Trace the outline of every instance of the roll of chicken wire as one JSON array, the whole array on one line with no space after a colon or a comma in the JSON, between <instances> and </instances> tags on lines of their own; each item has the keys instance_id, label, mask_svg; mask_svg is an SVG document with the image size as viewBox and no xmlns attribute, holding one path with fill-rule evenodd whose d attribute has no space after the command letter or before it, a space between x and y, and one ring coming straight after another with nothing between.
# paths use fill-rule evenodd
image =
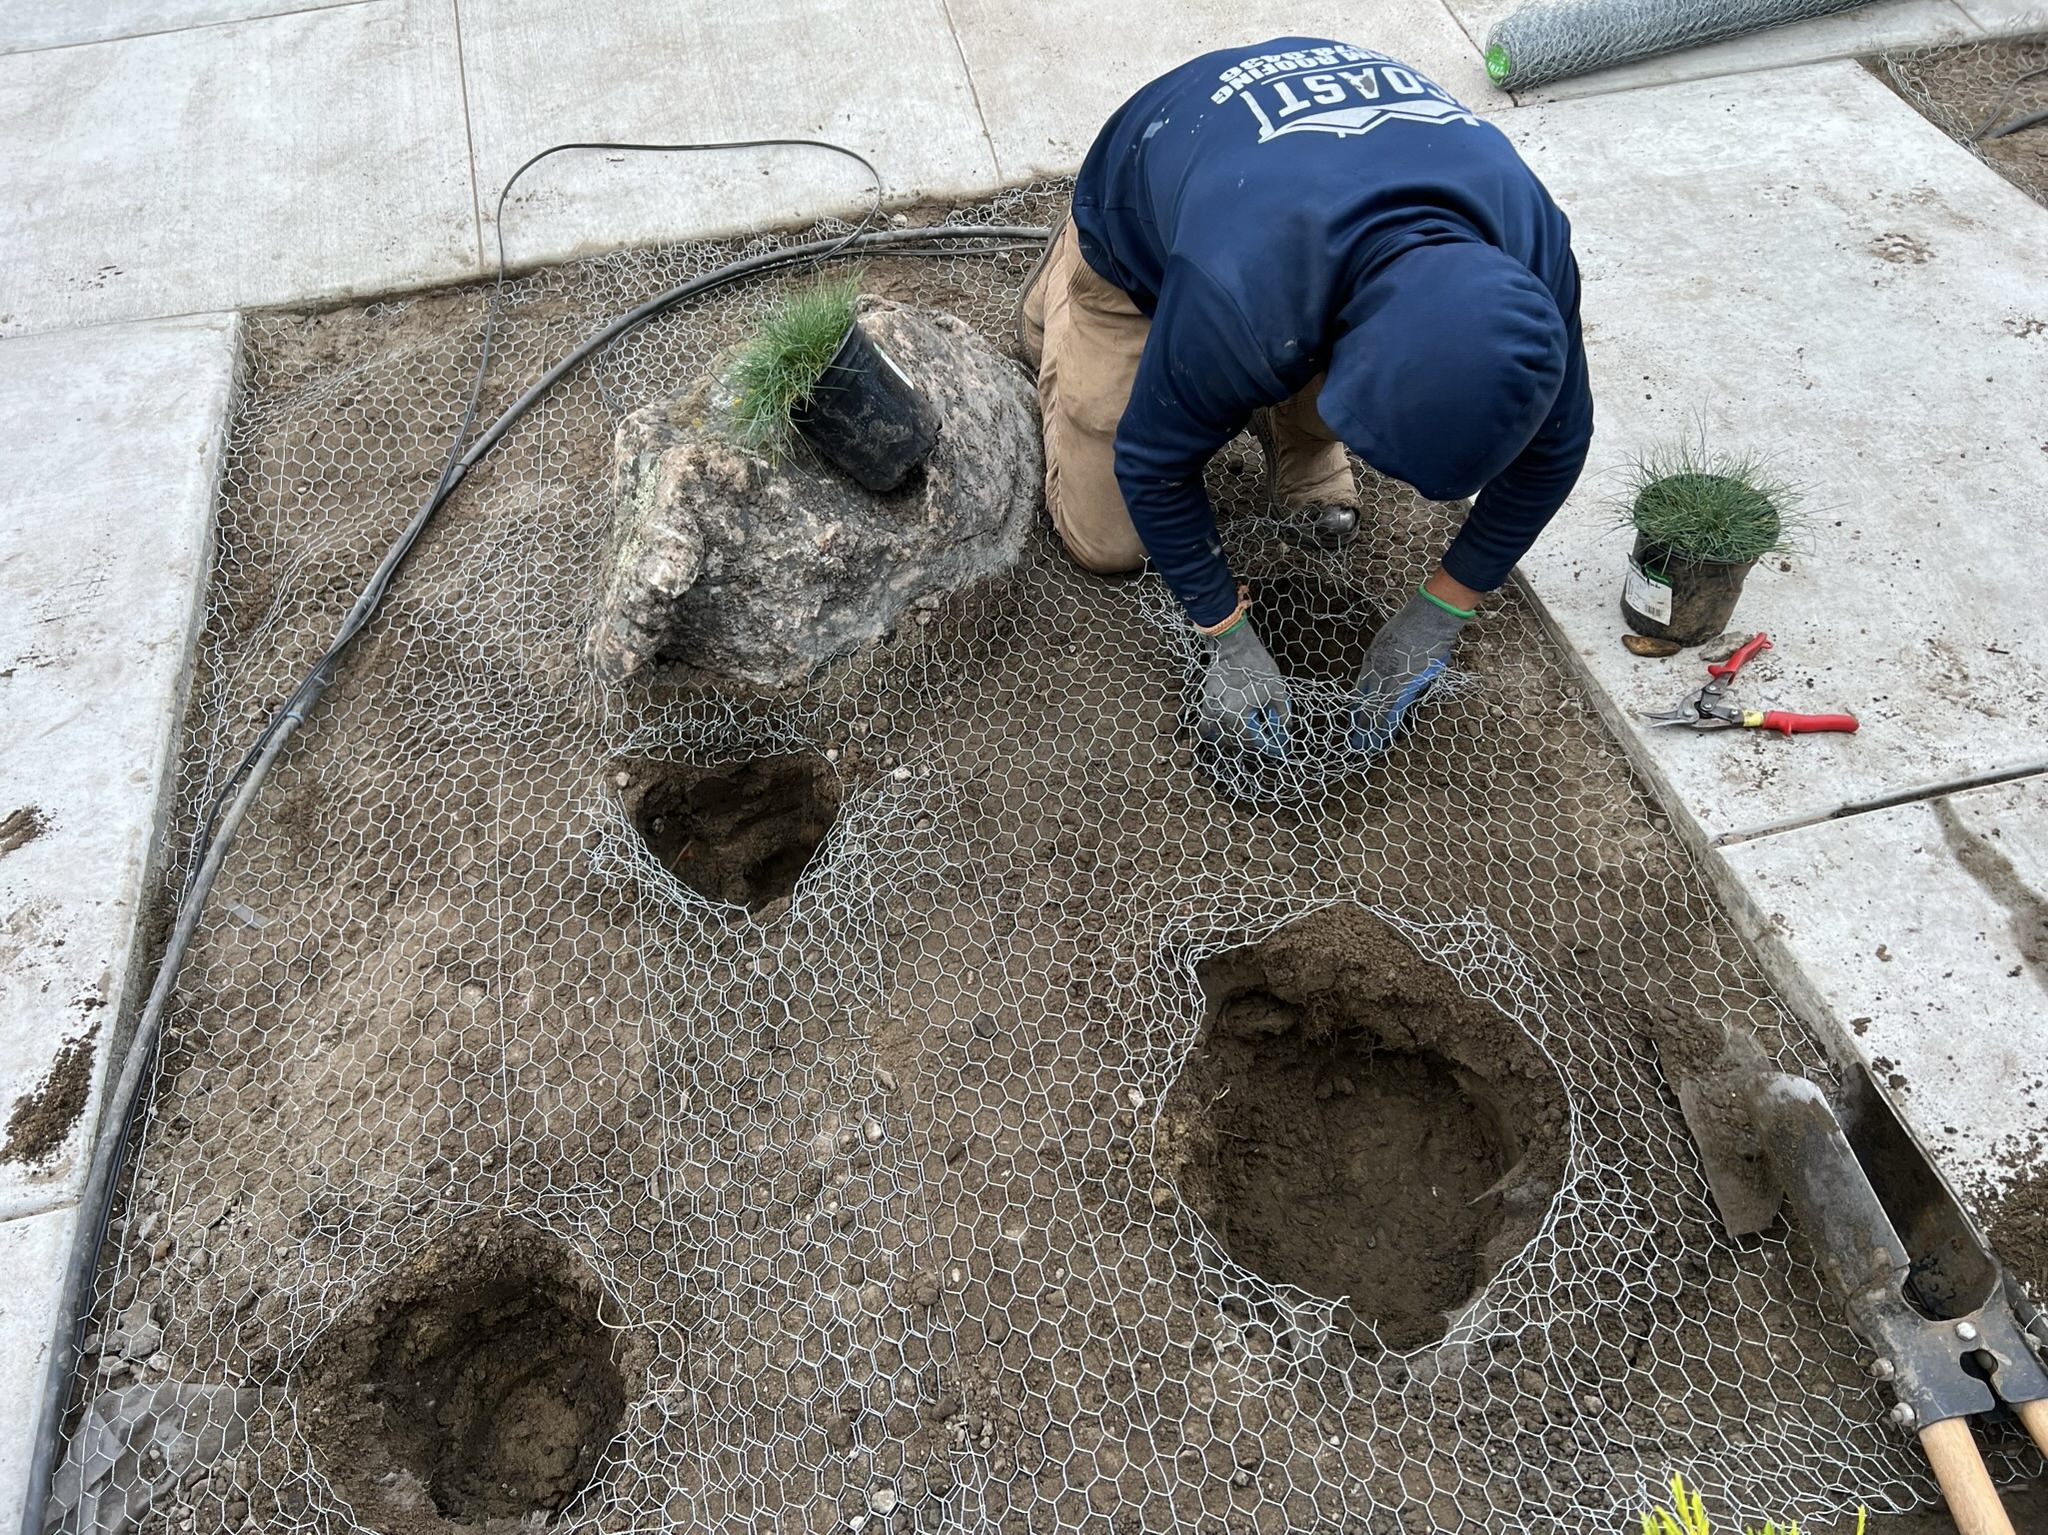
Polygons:
<instances>
[{"instance_id":1,"label":"roll of chicken wire","mask_svg":"<svg viewBox=\"0 0 2048 1535\"><path fill-rule=\"evenodd\" d=\"M1488 35L1486 62L1490 78L1504 90L1524 90L1592 72L1789 23L1855 8L1864 0L1536 0L1503 19Z\"/></svg>"}]
</instances>

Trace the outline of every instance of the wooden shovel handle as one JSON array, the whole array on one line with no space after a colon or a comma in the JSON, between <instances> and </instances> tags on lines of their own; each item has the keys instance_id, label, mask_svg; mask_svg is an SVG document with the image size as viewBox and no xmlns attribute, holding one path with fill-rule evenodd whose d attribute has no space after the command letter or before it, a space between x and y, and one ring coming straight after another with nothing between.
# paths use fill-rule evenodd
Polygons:
<instances>
[{"instance_id":1,"label":"wooden shovel handle","mask_svg":"<svg viewBox=\"0 0 2048 1535\"><path fill-rule=\"evenodd\" d=\"M1986 1470L1967 1418L1940 1420L1920 1430L1920 1440L1960 1535L2017 1535Z\"/></svg>"},{"instance_id":2,"label":"wooden shovel handle","mask_svg":"<svg viewBox=\"0 0 2048 1535\"><path fill-rule=\"evenodd\" d=\"M2044 1456L2048 1456L2048 1398L2019 1404L2015 1410L2036 1446Z\"/></svg>"}]
</instances>

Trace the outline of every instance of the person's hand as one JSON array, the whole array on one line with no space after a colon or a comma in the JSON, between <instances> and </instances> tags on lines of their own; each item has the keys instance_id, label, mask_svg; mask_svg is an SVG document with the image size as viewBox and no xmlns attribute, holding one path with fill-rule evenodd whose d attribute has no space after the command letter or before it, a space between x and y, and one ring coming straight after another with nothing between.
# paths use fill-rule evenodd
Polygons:
<instances>
[{"instance_id":1,"label":"person's hand","mask_svg":"<svg viewBox=\"0 0 2048 1535\"><path fill-rule=\"evenodd\" d=\"M1218 745L1248 745L1269 755L1284 755L1289 744L1288 721L1290 710L1286 684L1275 662L1246 617L1240 616L1227 630L1206 639L1210 654L1199 692L1197 726L1204 739Z\"/></svg>"},{"instance_id":2,"label":"person's hand","mask_svg":"<svg viewBox=\"0 0 2048 1535\"><path fill-rule=\"evenodd\" d=\"M1473 614L1447 605L1419 589L1376 635L1370 645L1354 691L1350 738L1352 750L1375 755L1386 750L1410 709L1446 670L1456 637Z\"/></svg>"}]
</instances>

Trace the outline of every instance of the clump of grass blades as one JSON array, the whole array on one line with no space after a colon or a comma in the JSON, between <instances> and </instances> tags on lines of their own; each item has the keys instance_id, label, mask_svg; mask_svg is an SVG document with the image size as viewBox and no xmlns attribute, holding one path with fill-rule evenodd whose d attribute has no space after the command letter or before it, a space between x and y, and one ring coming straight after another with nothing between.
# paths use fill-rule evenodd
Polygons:
<instances>
[{"instance_id":1,"label":"clump of grass blades","mask_svg":"<svg viewBox=\"0 0 2048 1535\"><path fill-rule=\"evenodd\" d=\"M1685 441L1633 460L1629 480L1630 495L1617 520L1641 533L1647 540L1690 559L1739 565L1768 554L1794 552L1804 529L1800 490L1773 472L1767 460L1757 455L1715 452L1701 442Z\"/></svg>"},{"instance_id":2,"label":"clump of grass blades","mask_svg":"<svg viewBox=\"0 0 2048 1535\"><path fill-rule=\"evenodd\" d=\"M1681 1475L1674 1473L1670 1483L1672 1500L1669 1505L1643 1512L1641 1516L1641 1535L1714 1535L1700 1494L1687 1487ZM1798 1523L1781 1526L1774 1521L1768 1521L1762 1528L1748 1527L1744 1535L1801 1535ZM1866 1511L1859 1507L1854 1535L1865 1535Z\"/></svg>"},{"instance_id":3,"label":"clump of grass blades","mask_svg":"<svg viewBox=\"0 0 2048 1535\"><path fill-rule=\"evenodd\" d=\"M731 434L745 447L768 453L780 453L790 445L794 430L792 414L810 394L852 322L860 285L857 276L827 281L789 295L772 310L734 355L725 375L731 397Z\"/></svg>"}]
</instances>

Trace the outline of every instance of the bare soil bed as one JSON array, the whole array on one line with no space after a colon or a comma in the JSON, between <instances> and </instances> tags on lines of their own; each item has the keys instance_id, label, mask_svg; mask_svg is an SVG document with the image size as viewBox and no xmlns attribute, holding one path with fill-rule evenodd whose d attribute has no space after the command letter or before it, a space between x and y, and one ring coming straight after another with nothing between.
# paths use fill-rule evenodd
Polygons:
<instances>
[{"instance_id":1,"label":"bare soil bed","mask_svg":"<svg viewBox=\"0 0 2048 1535\"><path fill-rule=\"evenodd\" d=\"M678 676L614 692L578 663L606 529L610 431L625 410L693 383L760 301L745 288L659 321L568 382L453 499L265 793L225 873L189 966L91 1346L93 1390L151 1381L246 1384L264 1404L235 1460L172 1478L148 1517L167 1532L369 1526L422 1535L435 1518L511 1519L492 1478L553 1529L946 1530L1280 1533L1622 1529L1673 1467L1711 1467L1731 1505L1752 1515L1911 1505L1931 1490L1794 1238L1735 1244L1720 1234L1669 1085L1742 1027L1792 1069L1825 1069L1768 992L1522 599L1509 592L1462 643L1468 670L1377 763L1319 763L1287 805L1226 800L1196 766L1183 723L1193 653L1157 582L1088 578L1041 531L1017 571L954 599L793 698L719 691ZM187 771L189 816L330 634L392 534L432 485L460 411L484 300L470 291L254 324ZM1312 711L1443 543L1458 513L1368 479L1365 536L1341 559L1291 549L1259 515L1257 457L1241 440L1211 476L1228 546ZM512 285L484 415L605 318L732 250L695 248L589 261ZM999 340L1027 254L872 262L870 287L939 296ZM457 1426L411 1408L458 1379L456 1418L484 1422L509 1351L544 1361L532 1442L452 1456ZM521 1224L516 1295L466 1258L482 1219ZM1324 1222L1272 1210L1348 1157ZM986 212L1042 222L1055 198L1031 193ZM1253 1039L1252 982L1290 1019ZM781 766L830 759L836 795ZM379 1501L421 1483L412 1515Z\"/></svg>"}]
</instances>

